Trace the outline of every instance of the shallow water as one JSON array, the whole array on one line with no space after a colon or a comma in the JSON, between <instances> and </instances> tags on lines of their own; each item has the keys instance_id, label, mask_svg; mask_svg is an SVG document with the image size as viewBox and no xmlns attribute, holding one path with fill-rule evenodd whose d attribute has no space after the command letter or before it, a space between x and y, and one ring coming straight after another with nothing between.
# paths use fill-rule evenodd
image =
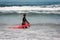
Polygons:
<instances>
[{"instance_id":1,"label":"shallow water","mask_svg":"<svg viewBox=\"0 0 60 40\"><path fill-rule=\"evenodd\" d=\"M10 14L12 15L9 14L7 15L0 15L0 40L60 40L60 15L56 14L27 14L27 16L26 16L28 21L29 21L31 25L30 28L24 29L12 29L8 27L12 27L12 25L17 25L21 24L22 20L22 14Z\"/></svg>"},{"instance_id":2,"label":"shallow water","mask_svg":"<svg viewBox=\"0 0 60 40\"><path fill-rule=\"evenodd\" d=\"M27 19L31 24L44 23L51 23L56 24L60 24L60 14L36 14L32 13L34 14L30 13L32 14L27 14L26 19L27 17ZM21 24L22 23L22 19L23 15L21 14L3 14L5 15L0 15L0 24L10 24L8 25L13 24Z\"/></svg>"},{"instance_id":3,"label":"shallow water","mask_svg":"<svg viewBox=\"0 0 60 40\"><path fill-rule=\"evenodd\" d=\"M1 29L0 27L0 40L60 40L60 26L46 26L36 25L34 26L29 27L31 28L23 29L14 29L6 28L8 27Z\"/></svg>"}]
</instances>

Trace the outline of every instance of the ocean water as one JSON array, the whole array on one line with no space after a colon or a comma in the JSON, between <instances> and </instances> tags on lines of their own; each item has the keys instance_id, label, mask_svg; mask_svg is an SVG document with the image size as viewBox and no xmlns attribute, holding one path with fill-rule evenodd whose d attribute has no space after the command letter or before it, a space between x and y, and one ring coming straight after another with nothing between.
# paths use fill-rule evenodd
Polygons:
<instances>
[{"instance_id":1,"label":"ocean water","mask_svg":"<svg viewBox=\"0 0 60 40\"><path fill-rule=\"evenodd\" d=\"M12 3L6 2L8 3L4 2L2 3L0 3L0 40L60 40L60 3L58 2L57 2L52 3L54 2L50 3L47 2L46 4L44 3L33 3L35 4L31 3L32 4L28 3L20 3L22 4L18 3ZM16 26L17 25L21 25L22 21L23 13L26 13L26 17L28 21L29 21L31 25L30 28L24 29L11 29L10 27Z\"/></svg>"},{"instance_id":2,"label":"ocean water","mask_svg":"<svg viewBox=\"0 0 60 40\"><path fill-rule=\"evenodd\" d=\"M28 21L29 21L31 25L30 28L24 29L12 29L8 27L12 27L16 25L21 25L22 19L23 15L22 17L23 14L0 14L0 40L60 40L60 14L40 14L34 13L25 14L28 15L26 17Z\"/></svg>"},{"instance_id":3,"label":"ocean water","mask_svg":"<svg viewBox=\"0 0 60 40\"><path fill-rule=\"evenodd\" d=\"M55 24L60 24L60 14L40 14L34 13L25 14L28 15L26 17L28 21L32 24L37 24L41 23L42 24L46 23L46 24L50 23ZM22 20L23 14L17 14L13 13L15 14L1 14L0 17L0 24L5 24L8 25L6 24L11 25L15 25L23 23L22 22Z\"/></svg>"}]
</instances>

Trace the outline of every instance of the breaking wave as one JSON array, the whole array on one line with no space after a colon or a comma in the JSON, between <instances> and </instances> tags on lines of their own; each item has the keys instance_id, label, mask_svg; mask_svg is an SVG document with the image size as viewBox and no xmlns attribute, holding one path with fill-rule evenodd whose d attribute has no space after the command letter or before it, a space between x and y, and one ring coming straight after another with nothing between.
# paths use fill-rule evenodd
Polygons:
<instances>
[{"instance_id":1,"label":"breaking wave","mask_svg":"<svg viewBox=\"0 0 60 40\"><path fill-rule=\"evenodd\" d=\"M60 5L43 5L39 6L16 6L4 7L0 7L0 14L3 13L1 14L6 13L40 13L41 15L41 13L54 14L60 14Z\"/></svg>"}]
</instances>

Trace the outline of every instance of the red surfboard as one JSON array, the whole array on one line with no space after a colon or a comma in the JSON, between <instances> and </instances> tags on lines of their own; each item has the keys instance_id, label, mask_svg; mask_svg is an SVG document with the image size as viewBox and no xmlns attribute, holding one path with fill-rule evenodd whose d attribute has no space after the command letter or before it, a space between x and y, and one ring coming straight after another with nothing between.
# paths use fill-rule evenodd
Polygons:
<instances>
[{"instance_id":1,"label":"red surfboard","mask_svg":"<svg viewBox=\"0 0 60 40\"><path fill-rule=\"evenodd\" d=\"M18 25L10 28L17 29L23 29L31 25L26 23L25 25Z\"/></svg>"}]
</instances>

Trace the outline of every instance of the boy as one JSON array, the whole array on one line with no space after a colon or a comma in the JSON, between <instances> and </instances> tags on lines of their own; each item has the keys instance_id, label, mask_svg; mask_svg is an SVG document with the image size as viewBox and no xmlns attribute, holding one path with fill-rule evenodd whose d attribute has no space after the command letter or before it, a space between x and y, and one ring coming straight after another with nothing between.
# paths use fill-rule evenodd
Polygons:
<instances>
[{"instance_id":1,"label":"boy","mask_svg":"<svg viewBox=\"0 0 60 40\"><path fill-rule=\"evenodd\" d=\"M22 25L25 25L24 28L30 27L30 23L26 20L26 14L23 14Z\"/></svg>"}]
</instances>

